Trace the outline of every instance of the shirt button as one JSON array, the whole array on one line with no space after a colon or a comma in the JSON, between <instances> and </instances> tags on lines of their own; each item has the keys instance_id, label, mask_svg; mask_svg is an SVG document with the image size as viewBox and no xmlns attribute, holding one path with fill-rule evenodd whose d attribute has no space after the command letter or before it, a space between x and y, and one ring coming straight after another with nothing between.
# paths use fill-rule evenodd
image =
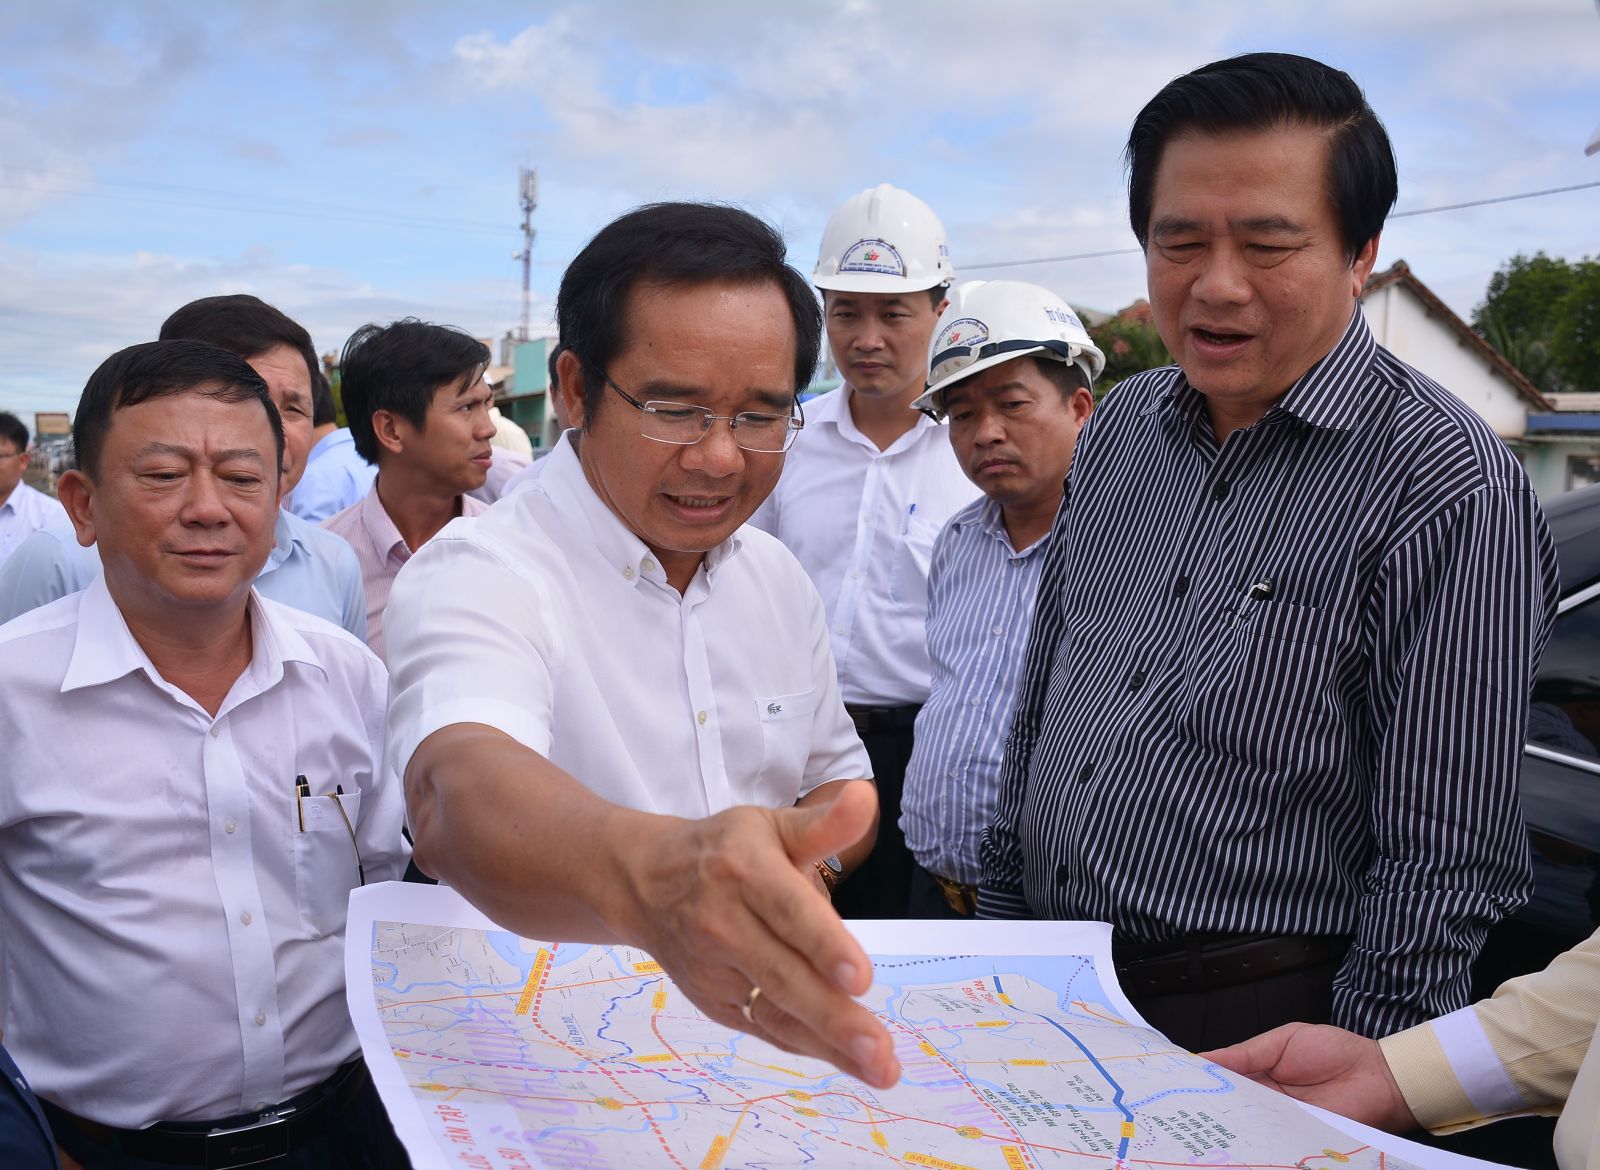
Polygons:
<instances>
[{"instance_id":1,"label":"shirt button","mask_svg":"<svg viewBox=\"0 0 1600 1170\"><path fill-rule=\"evenodd\" d=\"M210 729L209 733L211 737L216 738L220 736L220 726L213 725Z\"/></svg>"},{"instance_id":2,"label":"shirt button","mask_svg":"<svg viewBox=\"0 0 1600 1170\"><path fill-rule=\"evenodd\" d=\"M1094 771L1094 767L1093 763L1088 763L1083 766L1079 773L1078 778L1080 783L1087 783L1092 777Z\"/></svg>"},{"instance_id":3,"label":"shirt button","mask_svg":"<svg viewBox=\"0 0 1600 1170\"><path fill-rule=\"evenodd\" d=\"M992 629L993 636L998 637L1002 636L1004 633L1004 627L1000 625L995 625Z\"/></svg>"},{"instance_id":4,"label":"shirt button","mask_svg":"<svg viewBox=\"0 0 1600 1170\"><path fill-rule=\"evenodd\" d=\"M1146 672L1141 669L1137 669L1132 672L1129 679L1128 688L1131 691L1136 691L1141 688L1146 679Z\"/></svg>"},{"instance_id":5,"label":"shirt button","mask_svg":"<svg viewBox=\"0 0 1600 1170\"><path fill-rule=\"evenodd\" d=\"M652 558L646 557L642 562L642 568L647 572L655 571L656 565Z\"/></svg>"},{"instance_id":6,"label":"shirt button","mask_svg":"<svg viewBox=\"0 0 1600 1170\"><path fill-rule=\"evenodd\" d=\"M697 722L702 726L707 722L708 714L706 710L699 710L696 715Z\"/></svg>"},{"instance_id":7,"label":"shirt button","mask_svg":"<svg viewBox=\"0 0 1600 1170\"><path fill-rule=\"evenodd\" d=\"M635 571L632 566L626 566L623 571L623 575L625 579L630 581L634 579L635 575Z\"/></svg>"},{"instance_id":8,"label":"shirt button","mask_svg":"<svg viewBox=\"0 0 1600 1170\"><path fill-rule=\"evenodd\" d=\"M247 926L253 923L253 916L247 909L240 914L239 919L242 924Z\"/></svg>"},{"instance_id":9,"label":"shirt button","mask_svg":"<svg viewBox=\"0 0 1600 1170\"><path fill-rule=\"evenodd\" d=\"M1214 500L1219 502L1226 498L1229 490L1229 483L1225 480L1219 480L1213 485L1212 494Z\"/></svg>"},{"instance_id":10,"label":"shirt button","mask_svg":"<svg viewBox=\"0 0 1600 1170\"><path fill-rule=\"evenodd\" d=\"M974 707L982 706L982 700L981 696L974 696L970 700L970 704Z\"/></svg>"},{"instance_id":11,"label":"shirt button","mask_svg":"<svg viewBox=\"0 0 1600 1170\"><path fill-rule=\"evenodd\" d=\"M858 570L853 570L850 575L852 580L859 580L863 574Z\"/></svg>"},{"instance_id":12,"label":"shirt button","mask_svg":"<svg viewBox=\"0 0 1600 1170\"><path fill-rule=\"evenodd\" d=\"M254 1018L255 1024L259 1027L264 1027L266 1023L266 1014L262 1011L258 1011Z\"/></svg>"},{"instance_id":13,"label":"shirt button","mask_svg":"<svg viewBox=\"0 0 1600 1170\"><path fill-rule=\"evenodd\" d=\"M959 779L960 775L959 769L953 768L949 770L948 776L952 779Z\"/></svg>"},{"instance_id":14,"label":"shirt button","mask_svg":"<svg viewBox=\"0 0 1600 1170\"><path fill-rule=\"evenodd\" d=\"M224 821L224 829L226 834L234 834L237 829L237 823L234 818L230 817Z\"/></svg>"}]
</instances>

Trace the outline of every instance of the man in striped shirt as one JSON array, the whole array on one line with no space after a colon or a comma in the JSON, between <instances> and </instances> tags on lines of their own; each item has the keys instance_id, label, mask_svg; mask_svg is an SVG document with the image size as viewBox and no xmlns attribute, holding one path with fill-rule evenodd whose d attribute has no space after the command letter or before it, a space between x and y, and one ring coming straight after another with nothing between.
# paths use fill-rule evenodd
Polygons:
<instances>
[{"instance_id":1,"label":"man in striped shirt","mask_svg":"<svg viewBox=\"0 0 1600 1170\"><path fill-rule=\"evenodd\" d=\"M948 422L949 441L962 470L985 495L956 513L935 542L929 576L928 645L933 668L930 698L918 713L902 803L901 826L915 861L908 910L911 918L971 918L981 869L978 844L993 807L1039 576L1078 433L1093 408L1092 383L1105 361L1066 302L1040 286L1009 280L958 285L931 341L929 390L912 405Z\"/></svg>"},{"instance_id":2,"label":"man in striped shirt","mask_svg":"<svg viewBox=\"0 0 1600 1170\"><path fill-rule=\"evenodd\" d=\"M1171 82L1137 117L1129 139L1131 223L1145 250L1153 319L1178 365L1129 378L1101 403L1082 437L1046 561L994 819L984 839L980 915L1103 918L1115 924L1122 985L1150 1022L1187 1048L1220 1046L1289 1020L1329 1021L1374 1037L1466 1005L1469 969L1491 925L1527 898L1530 869L1516 786L1529 689L1552 622L1557 587L1554 554L1540 508L1515 457L1461 401L1375 344L1356 304L1397 190L1393 155L1382 126L1349 76L1303 57L1260 53L1218 62Z\"/></svg>"}]
</instances>

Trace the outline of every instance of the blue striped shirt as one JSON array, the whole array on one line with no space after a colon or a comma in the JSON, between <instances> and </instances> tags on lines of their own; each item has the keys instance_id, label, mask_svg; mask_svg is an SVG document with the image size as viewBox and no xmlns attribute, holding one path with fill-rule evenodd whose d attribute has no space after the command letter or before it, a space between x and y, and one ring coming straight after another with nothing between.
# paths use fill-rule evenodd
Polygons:
<instances>
[{"instance_id":1,"label":"blue striped shirt","mask_svg":"<svg viewBox=\"0 0 1600 1170\"><path fill-rule=\"evenodd\" d=\"M914 749L906 770L900 824L917 862L933 874L976 885L981 875L978 843L994 808L1006 738L1021 677L1022 661L1049 534L1020 551L1014 550L998 503L984 496L958 511L938 535L930 564L927 634L933 673L931 695L916 719Z\"/></svg>"},{"instance_id":2,"label":"blue striped shirt","mask_svg":"<svg viewBox=\"0 0 1600 1170\"><path fill-rule=\"evenodd\" d=\"M1376 345L1358 309L1341 341L1255 424L1216 444L1204 399L1174 367L1127 379L1097 409L1081 438L1044 571L994 820L984 840L980 915L1106 919L1136 941L1200 932L1354 936L1334 986L1334 1023L1378 1036L1465 1005L1470 967L1490 927L1528 897L1531 870L1516 788L1529 691L1552 623L1558 585L1554 552L1539 505L1516 458L1463 402Z\"/></svg>"}]
</instances>

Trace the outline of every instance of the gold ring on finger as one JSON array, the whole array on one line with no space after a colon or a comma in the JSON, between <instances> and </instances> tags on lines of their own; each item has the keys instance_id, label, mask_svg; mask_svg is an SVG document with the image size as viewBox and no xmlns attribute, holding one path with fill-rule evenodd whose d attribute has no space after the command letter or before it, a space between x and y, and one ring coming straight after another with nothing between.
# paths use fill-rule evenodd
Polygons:
<instances>
[{"instance_id":1,"label":"gold ring on finger","mask_svg":"<svg viewBox=\"0 0 1600 1170\"><path fill-rule=\"evenodd\" d=\"M753 1009L756 1002L762 993L759 986L753 985L740 1007L740 1012L748 1024L755 1026L755 1022L753 1018Z\"/></svg>"}]
</instances>

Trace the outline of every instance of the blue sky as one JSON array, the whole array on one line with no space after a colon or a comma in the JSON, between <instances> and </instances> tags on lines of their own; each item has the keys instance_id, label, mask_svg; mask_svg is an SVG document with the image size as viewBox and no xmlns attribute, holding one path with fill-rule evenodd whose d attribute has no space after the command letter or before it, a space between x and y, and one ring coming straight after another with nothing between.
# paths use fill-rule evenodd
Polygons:
<instances>
[{"instance_id":1,"label":"blue sky","mask_svg":"<svg viewBox=\"0 0 1600 1170\"><path fill-rule=\"evenodd\" d=\"M1600 119L1600 14L1593 0L1325 0L1319 3L992 0L983 6L901 0L536 3L308 2L237 3L0 0L0 409L70 409L93 366L118 347L151 337L170 310L201 294L254 291L308 325L320 350L336 349L358 324L412 314L496 336L515 325L519 309L517 167L538 165L533 326L546 326L563 265L609 217L642 201L704 197L741 202L778 223L806 272L830 210L854 191L885 180L917 192L942 215L961 275L998 276L979 263L1131 247L1119 153L1132 114L1170 77L1218 57L1263 48L1307 53L1351 71L1389 128L1401 164L1401 210L1600 180L1600 158L1582 154ZM1378 265L1402 258L1455 309L1468 314L1498 263L1516 252L1598 253L1600 189L1391 222ZM1113 311L1143 294L1143 260L1134 255L1009 269L1003 274L1045 283L1078 304Z\"/></svg>"}]
</instances>

